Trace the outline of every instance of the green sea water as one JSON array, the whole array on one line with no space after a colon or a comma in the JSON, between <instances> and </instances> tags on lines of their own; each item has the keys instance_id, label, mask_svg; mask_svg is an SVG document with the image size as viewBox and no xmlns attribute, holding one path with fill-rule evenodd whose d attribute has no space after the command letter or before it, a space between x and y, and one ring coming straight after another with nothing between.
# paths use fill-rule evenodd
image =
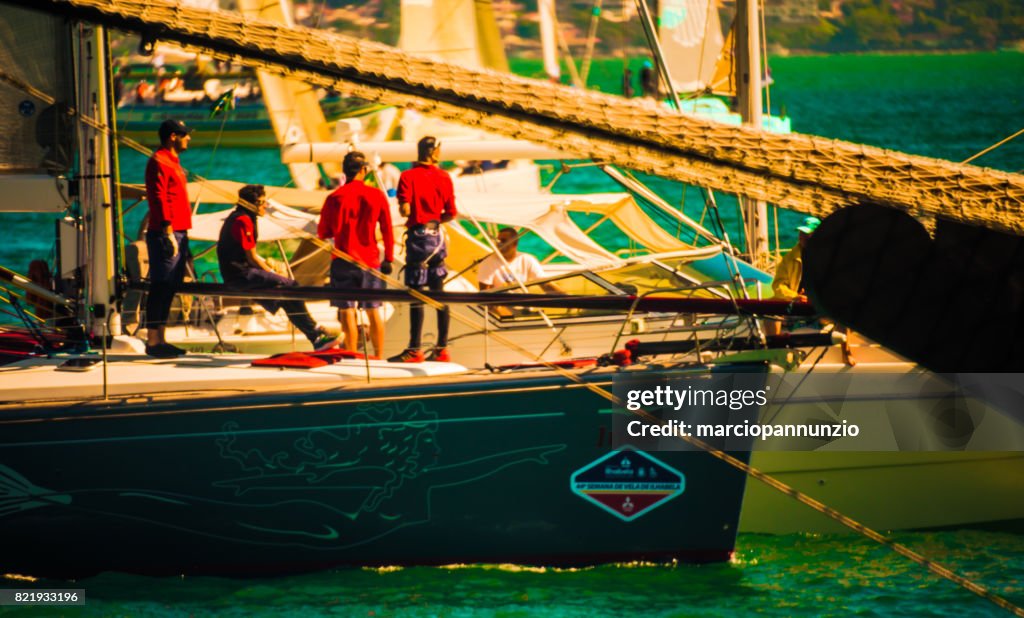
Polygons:
<instances>
[{"instance_id":1,"label":"green sea water","mask_svg":"<svg viewBox=\"0 0 1024 618\"><path fill-rule=\"evenodd\" d=\"M766 535L740 535L735 559L727 564L704 566L613 565L573 571L543 571L493 566L383 570L352 569L273 579L239 580L193 577L151 578L108 574L76 582L39 582L50 587L86 588L87 606L36 611L0 607L0 615L87 616L606 616L628 614L658 616L1007 616L993 605L934 576L883 547L856 536ZM1024 128L1024 53L922 56L822 56L773 59L771 102L776 113L784 105L796 131L960 161ZM996 531L950 530L895 534L897 540L1019 604L1024 604L1024 535ZM198 145L185 155L185 164L198 175L282 185L289 179L275 151L239 150ZM30 259L47 259L52 251L51 215L3 216L0 263L24 272ZM558 185L565 192L614 191L618 187L590 168L570 172ZM1012 171L1024 170L1024 137L978 159L975 163ZM701 203L694 189L652 178L650 183L672 203L684 203L689 213L700 216ZM618 92L620 61L595 62L593 77L605 92ZM123 178L128 182L141 182L145 158L122 151ZM786 225L799 218L783 212L783 246L793 242ZM125 230L134 235L142 209L129 213ZM536 73L538 64L523 61L514 66L524 74ZM726 226L735 226L727 199L721 200Z\"/></svg>"},{"instance_id":2,"label":"green sea water","mask_svg":"<svg viewBox=\"0 0 1024 618\"><path fill-rule=\"evenodd\" d=\"M341 569L299 576L245 580L202 577L149 578L110 573L77 582L40 582L52 586L86 589L86 607L44 612L0 608L0 615L95 616L155 617L160 616L247 616L456 617L482 616L555 618L621 616L684 617L784 616L945 617L1010 615L985 600L924 572L921 568L870 541L853 536L741 535L735 557L730 563L698 566L610 565L574 570L537 569L503 565L483 565L389 569ZM1019 604L1024 603L1024 535L962 530L895 534L895 539Z\"/></svg>"}]
</instances>

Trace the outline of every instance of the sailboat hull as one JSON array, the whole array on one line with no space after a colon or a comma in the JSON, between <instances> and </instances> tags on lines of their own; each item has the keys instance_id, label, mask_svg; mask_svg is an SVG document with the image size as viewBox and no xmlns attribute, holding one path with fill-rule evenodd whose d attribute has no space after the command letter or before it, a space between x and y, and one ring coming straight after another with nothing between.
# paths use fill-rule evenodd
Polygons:
<instances>
[{"instance_id":1,"label":"sailboat hull","mask_svg":"<svg viewBox=\"0 0 1024 618\"><path fill-rule=\"evenodd\" d=\"M1024 518L1024 454L1018 452L959 452L835 452L755 452L750 462L753 466L870 527L881 531L1003 524L1018 525ZM799 533L850 533L849 528L759 483L750 483L747 488L740 524L741 531L778 534Z\"/></svg>"},{"instance_id":2,"label":"sailboat hull","mask_svg":"<svg viewBox=\"0 0 1024 618\"><path fill-rule=\"evenodd\" d=\"M612 451L610 404L603 398L558 376L430 380L428 385L332 386L266 394L184 397L175 394L124 397L113 402L7 408L0 440L0 568L7 572L71 578L109 570L138 573L248 575L307 571L342 565L397 565L478 562L572 565L617 561L721 561L731 556L744 484L744 475L704 453ZM660 472L661 486L640 478L630 490L593 493L580 480L610 467L631 465ZM609 376L587 379L609 389Z\"/></svg>"},{"instance_id":3,"label":"sailboat hull","mask_svg":"<svg viewBox=\"0 0 1024 618\"><path fill-rule=\"evenodd\" d=\"M858 366L849 369L841 364L838 351L831 349L815 367L791 374L799 387L765 408L762 423L812 422L816 419L834 419L858 425L870 440L859 442L839 440L819 446L795 437L765 448L755 448L750 465L877 531L997 525L1020 526L1024 519L1024 433L1012 411L995 398L979 396L959 383L907 363L884 363L897 358L883 348L857 347ZM740 520L740 531L766 533L850 533L850 528L759 483L749 483Z\"/></svg>"}]
</instances>

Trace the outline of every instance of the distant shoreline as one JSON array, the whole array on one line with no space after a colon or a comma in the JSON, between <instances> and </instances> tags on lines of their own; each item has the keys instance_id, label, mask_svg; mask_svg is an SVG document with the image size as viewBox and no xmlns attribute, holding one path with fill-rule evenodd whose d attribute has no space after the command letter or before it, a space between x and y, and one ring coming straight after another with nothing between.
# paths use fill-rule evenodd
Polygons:
<instances>
[{"instance_id":1,"label":"distant shoreline","mask_svg":"<svg viewBox=\"0 0 1024 618\"><path fill-rule=\"evenodd\" d=\"M968 49L934 50L871 50L836 52L826 52L815 50L787 49L783 50L769 50L768 58L803 57L846 56L922 56L979 54L1024 53L1024 48L1005 48L994 50L982 50ZM638 51L634 54L594 55L592 60L609 61L617 61L643 59L650 57L649 53ZM540 54L528 51L524 53L508 53L509 60L522 60L537 61L541 60Z\"/></svg>"},{"instance_id":2,"label":"distant shoreline","mask_svg":"<svg viewBox=\"0 0 1024 618\"><path fill-rule=\"evenodd\" d=\"M838 55L859 56L922 56L945 55L987 54L1010 53L1024 53L1024 49L1010 48L992 50L966 49L934 50L869 50L834 52L825 52L814 50L777 50L773 52L769 50L769 57L812 56L834 56Z\"/></svg>"}]
</instances>

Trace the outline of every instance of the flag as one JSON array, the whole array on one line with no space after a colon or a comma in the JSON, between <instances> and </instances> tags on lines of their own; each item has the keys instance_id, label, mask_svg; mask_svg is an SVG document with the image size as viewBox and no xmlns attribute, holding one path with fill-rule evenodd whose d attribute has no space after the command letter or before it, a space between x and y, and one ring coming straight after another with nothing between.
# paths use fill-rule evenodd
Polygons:
<instances>
[{"instance_id":1,"label":"flag","mask_svg":"<svg viewBox=\"0 0 1024 618\"><path fill-rule=\"evenodd\" d=\"M225 111L235 109L235 89L233 87L218 97L211 107L210 119Z\"/></svg>"}]
</instances>

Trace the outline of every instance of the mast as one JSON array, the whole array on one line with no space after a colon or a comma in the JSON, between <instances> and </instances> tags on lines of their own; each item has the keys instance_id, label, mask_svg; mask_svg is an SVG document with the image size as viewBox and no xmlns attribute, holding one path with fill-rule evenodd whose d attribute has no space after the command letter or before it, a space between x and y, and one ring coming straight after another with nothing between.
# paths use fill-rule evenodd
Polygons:
<instances>
[{"instance_id":1,"label":"mast","mask_svg":"<svg viewBox=\"0 0 1024 618\"><path fill-rule=\"evenodd\" d=\"M760 22L758 14L758 0L737 0L736 39L737 106L744 124L762 130L762 97L760 41ZM756 268L767 268L769 258L767 205L764 201L751 199L741 196L740 201L743 213L747 245L750 261Z\"/></svg>"},{"instance_id":2,"label":"mast","mask_svg":"<svg viewBox=\"0 0 1024 618\"><path fill-rule=\"evenodd\" d=\"M669 71L658 35L658 31L647 4L646 0L636 0L637 6L641 21L659 72L660 78L665 84L669 92L670 100L676 111L681 111L681 104Z\"/></svg>"},{"instance_id":3,"label":"mast","mask_svg":"<svg viewBox=\"0 0 1024 618\"><path fill-rule=\"evenodd\" d=\"M91 335L120 334L120 318L115 304L116 299L114 246L116 241L114 230L115 204L116 195L114 179L113 146L106 129L111 126L109 112L111 101L109 87L110 68L104 28L80 22L73 27L73 36L76 65L76 105L79 115L95 119L96 123L78 122L77 127L80 139L79 198L83 217L86 252L83 268L85 279L82 308L79 318Z\"/></svg>"}]
</instances>

